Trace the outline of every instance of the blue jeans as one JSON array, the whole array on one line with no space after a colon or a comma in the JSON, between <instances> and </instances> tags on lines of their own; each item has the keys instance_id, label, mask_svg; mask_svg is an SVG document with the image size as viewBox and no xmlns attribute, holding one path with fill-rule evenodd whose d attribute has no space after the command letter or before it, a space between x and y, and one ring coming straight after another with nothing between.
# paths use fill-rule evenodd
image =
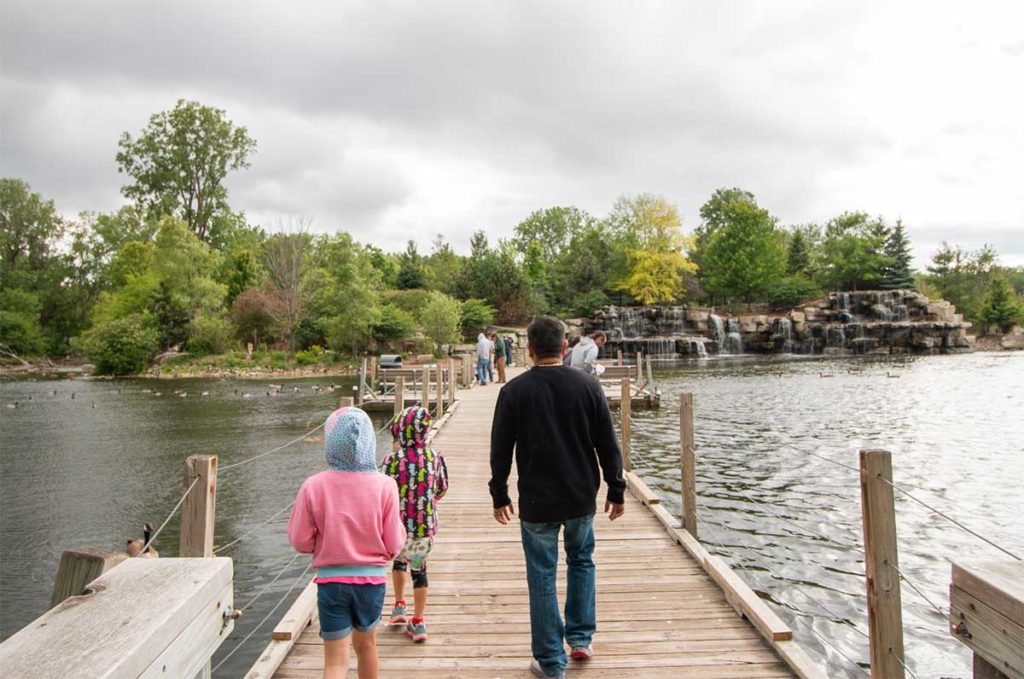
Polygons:
<instances>
[{"instance_id":1,"label":"blue jeans","mask_svg":"<svg viewBox=\"0 0 1024 679\"><path fill-rule=\"evenodd\" d=\"M594 549L593 515L559 522L543 523L521 522L521 533L526 562L530 609L532 654L548 675L557 675L563 672L567 664L567 658L562 639L571 646L590 645L596 626L596 599L595 568L592 557ZM560 614L556 591L556 577L558 557L558 534L563 525L567 570L567 590L564 625Z\"/></svg>"},{"instance_id":2,"label":"blue jeans","mask_svg":"<svg viewBox=\"0 0 1024 679\"><path fill-rule=\"evenodd\" d=\"M487 382L487 371L489 363L489 360L485 358L478 358L476 372L477 381L485 385Z\"/></svg>"}]
</instances>

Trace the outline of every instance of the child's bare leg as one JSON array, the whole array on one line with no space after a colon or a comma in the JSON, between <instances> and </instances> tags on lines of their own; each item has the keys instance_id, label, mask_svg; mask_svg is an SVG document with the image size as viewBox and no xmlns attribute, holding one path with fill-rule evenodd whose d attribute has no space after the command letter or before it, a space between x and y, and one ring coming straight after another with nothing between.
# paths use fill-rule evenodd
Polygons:
<instances>
[{"instance_id":1,"label":"child's bare leg","mask_svg":"<svg viewBox=\"0 0 1024 679\"><path fill-rule=\"evenodd\" d=\"M352 636L352 644L357 654L358 674L359 679L376 679L378 675L378 657L375 636L375 629L368 632L361 632L354 630Z\"/></svg>"},{"instance_id":2,"label":"child's bare leg","mask_svg":"<svg viewBox=\"0 0 1024 679\"><path fill-rule=\"evenodd\" d=\"M342 638L324 641L324 679L344 679L347 673L349 658L349 648L352 635L348 635Z\"/></svg>"}]
</instances>

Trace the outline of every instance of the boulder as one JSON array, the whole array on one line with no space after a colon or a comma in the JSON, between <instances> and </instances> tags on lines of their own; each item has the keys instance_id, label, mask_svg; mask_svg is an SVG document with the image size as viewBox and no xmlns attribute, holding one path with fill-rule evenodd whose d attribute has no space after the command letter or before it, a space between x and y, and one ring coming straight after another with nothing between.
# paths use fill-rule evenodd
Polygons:
<instances>
[{"instance_id":1,"label":"boulder","mask_svg":"<svg viewBox=\"0 0 1024 679\"><path fill-rule=\"evenodd\" d=\"M803 312L793 310L789 314L789 319L795 323L803 323L806 319L806 314Z\"/></svg>"}]
</instances>

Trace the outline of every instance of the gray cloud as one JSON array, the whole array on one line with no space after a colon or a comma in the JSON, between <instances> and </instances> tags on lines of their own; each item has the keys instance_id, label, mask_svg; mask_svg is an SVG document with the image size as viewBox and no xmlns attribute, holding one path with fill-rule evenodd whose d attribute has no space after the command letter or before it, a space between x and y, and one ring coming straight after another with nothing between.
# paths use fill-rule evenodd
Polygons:
<instances>
[{"instance_id":1,"label":"gray cloud","mask_svg":"<svg viewBox=\"0 0 1024 679\"><path fill-rule=\"evenodd\" d=\"M120 201L114 155L120 132L141 130L149 116L184 96L223 108L260 142L251 170L230 178L232 204L266 226L287 215L306 214L323 230L345 229L361 240L387 245L415 236L424 247L440 231L465 252L470 232L483 227L496 239L535 208L570 203L601 215L620 193L657 192L676 202L692 228L700 204L719 186L747 187L785 223L822 221L849 208L905 218L922 258L938 229L953 228L953 240L975 242L984 234L1010 234L1024 225L1021 183L1008 181L1024 148L1018 124L1024 103L1005 83L1024 81L1024 62L1015 56L1024 17L1012 3L987 13L918 15L908 9L871 7L854 2L768 6L753 1L715 5L591 2L545 3L304 3L301 12L288 4L111 2L70 4L47 1L6 3L0 35L2 46L0 174L23 177L67 211L114 208ZM1004 260L1024 264L1024 245L1006 236Z\"/></svg>"}]
</instances>

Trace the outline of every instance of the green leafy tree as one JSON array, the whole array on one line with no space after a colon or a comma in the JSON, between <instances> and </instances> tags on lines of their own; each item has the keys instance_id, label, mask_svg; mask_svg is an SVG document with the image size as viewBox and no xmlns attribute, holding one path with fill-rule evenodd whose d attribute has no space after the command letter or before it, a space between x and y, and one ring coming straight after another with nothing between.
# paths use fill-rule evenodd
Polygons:
<instances>
[{"instance_id":1,"label":"green leafy tree","mask_svg":"<svg viewBox=\"0 0 1024 679\"><path fill-rule=\"evenodd\" d=\"M396 285L399 289L406 290L424 288L426 284L426 277L420 262L421 258L417 251L416 243L409 239L406 250L401 257L401 263L397 278Z\"/></svg>"},{"instance_id":2,"label":"green leafy tree","mask_svg":"<svg viewBox=\"0 0 1024 679\"><path fill-rule=\"evenodd\" d=\"M47 345L39 320L40 302L37 294L18 288L0 289L0 348L24 357L36 356L45 353Z\"/></svg>"},{"instance_id":3,"label":"green leafy tree","mask_svg":"<svg viewBox=\"0 0 1024 679\"><path fill-rule=\"evenodd\" d=\"M864 212L847 212L829 221L825 228L824 240L822 246L822 261L818 273L821 284L834 290L864 289L878 286L883 273L888 265L888 260L883 251L889 231L881 217L873 220Z\"/></svg>"},{"instance_id":4,"label":"green leafy tree","mask_svg":"<svg viewBox=\"0 0 1024 679\"><path fill-rule=\"evenodd\" d=\"M456 295L458 290L458 282L464 259L454 252L442 235L438 234L432 242L431 255L422 262L426 279L425 286L432 290L437 290L450 295Z\"/></svg>"},{"instance_id":5,"label":"green leafy tree","mask_svg":"<svg viewBox=\"0 0 1024 679\"><path fill-rule=\"evenodd\" d=\"M384 342L406 339L414 334L416 329L416 322L411 314L393 305L385 304L379 307L379 312L371 329L374 339Z\"/></svg>"},{"instance_id":6,"label":"green leafy tree","mask_svg":"<svg viewBox=\"0 0 1024 679\"><path fill-rule=\"evenodd\" d=\"M441 352L441 345L460 341L460 331L461 306L458 301L437 291L431 293L431 297L422 311L421 318L424 334L436 344L436 351Z\"/></svg>"},{"instance_id":7,"label":"green leafy tree","mask_svg":"<svg viewBox=\"0 0 1024 679\"><path fill-rule=\"evenodd\" d=\"M460 321L460 327L463 337L474 338L486 328L494 323L496 310L483 300L474 298L466 300L461 304Z\"/></svg>"},{"instance_id":8,"label":"green leafy tree","mask_svg":"<svg viewBox=\"0 0 1024 679\"><path fill-rule=\"evenodd\" d=\"M133 182L122 187L122 192L127 198L135 200L140 209L153 218L171 214L185 221L196 236L205 242L220 236L211 228L218 217L223 218L229 210L224 180L230 172L249 167L249 158L255 152L256 144L249 136L245 127L237 126L227 119L223 110L205 106L195 101L179 100L172 110L154 114L142 132L134 139L127 131L121 136L116 157L119 171L129 176Z\"/></svg>"},{"instance_id":9,"label":"green leafy tree","mask_svg":"<svg viewBox=\"0 0 1024 679\"><path fill-rule=\"evenodd\" d=\"M981 305L978 317L982 324L990 326L997 326L1001 332L1009 332L1014 325L1021 322L1024 317L1024 310L1020 299L1016 298L1010 286L1004 277L996 276L989 285L986 295Z\"/></svg>"},{"instance_id":10,"label":"green leafy tree","mask_svg":"<svg viewBox=\"0 0 1024 679\"><path fill-rule=\"evenodd\" d=\"M766 295L768 302L775 308L793 307L802 302L821 297L823 291L814 281L802 274L784 277L767 287Z\"/></svg>"},{"instance_id":11,"label":"green leafy tree","mask_svg":"<svg viewBox=\"0 0 1024 679\"><path fill-rule=\"evenodd\" d=\"M542 257L547 261L553 261L563 253L576 235L594 224L594 218L582 210L573 206L563 207L557 206L533 212L516 226L512 242L521 255L526 256L535 245L541 249Z\"/></svg>"},{"instance_id":12,"label":"green leafy tree","mask_svg":"<svg viewBox=\"0 0 1024 679\"><path fill-rule=\"evenodd\" d=\"M264 263L269 279L278 291L283 313L281 318L282 326L288 341L289 350L295 352L295 331L297 326L304 316L305 289L310 270L307 261L307 255L311 248L311 238L306 228L308 224L300 223L295 232L274 234L264 242Z\"/></svg>"},{"instance_id":13,"label":"green leafy tree","mask_svg":"<svg viewBox=\"0 0 1024 679\"><path fill-rule=\"evenodd\" d=\"M560 314L571 316L591 316L594 310L608 302L608 293L611 288L611 276L619 256L617 244L609 235L604 224L594 223L573 236L568 247L564 250L550 268L551 292L551 303Z\"/></svg>"},{"instance_id":14,"label":"green leafy tree","mask_svg":"<svg viewBox=\"0 0 1024 679\"><path fill-rule=\"evenodd\" d=\"M712 195L701 207L699 211L701 221L693 233L693 243L690 254L690 260L698 267L697 276L702 287L706 287L705 278L708 270L705 260L706 252L715 233L726 224L731 206L737 203L756 203L754 195L746 190L735 188L718 188Z\"/></svg>"},{"instance_id":15,"label":"green leafy tree","mask_svg":"<svg viewBox=\"0 0 1024 679\"><path fill-rule=\"evenodd\" d=\"M886 261L880 283L880 287L884 289L909 289L913 287L914 281L914 273L911 265L912 259L909 239L902 224L898 219L885 241L883 252Z\"/></svg>"},{"instance_id":16,"label":"green leafy tree","mask_svg":"<svg viewBox=\"0 0 1024 679\"><path fill-rule=\"evenodd\" d=\"M998 255L988 244L975 251L969 251L959 246L944 241L938 251L933 255L931 264L927 268L929 275L927 281L939 294L942 298L952 303L965 318L971 321L978 321L982 300L998 269Z\"/></svg>"},{"instance_id":17,"label":"green leafy tree","mask_svg":"<svg viewBox=\"0 0 1024 679\"><path fill-rule=\"evenodd\" d=\"M752 200L734 200L724 205L716 217L720 221L703 252L704 271L702 283L707 291L713 294L742 297L748 303L764 292L781 278L786 268L785 254L780 233L775 226L775 221L765 209L761 208Z\"/></svg>"}]
</instances>

